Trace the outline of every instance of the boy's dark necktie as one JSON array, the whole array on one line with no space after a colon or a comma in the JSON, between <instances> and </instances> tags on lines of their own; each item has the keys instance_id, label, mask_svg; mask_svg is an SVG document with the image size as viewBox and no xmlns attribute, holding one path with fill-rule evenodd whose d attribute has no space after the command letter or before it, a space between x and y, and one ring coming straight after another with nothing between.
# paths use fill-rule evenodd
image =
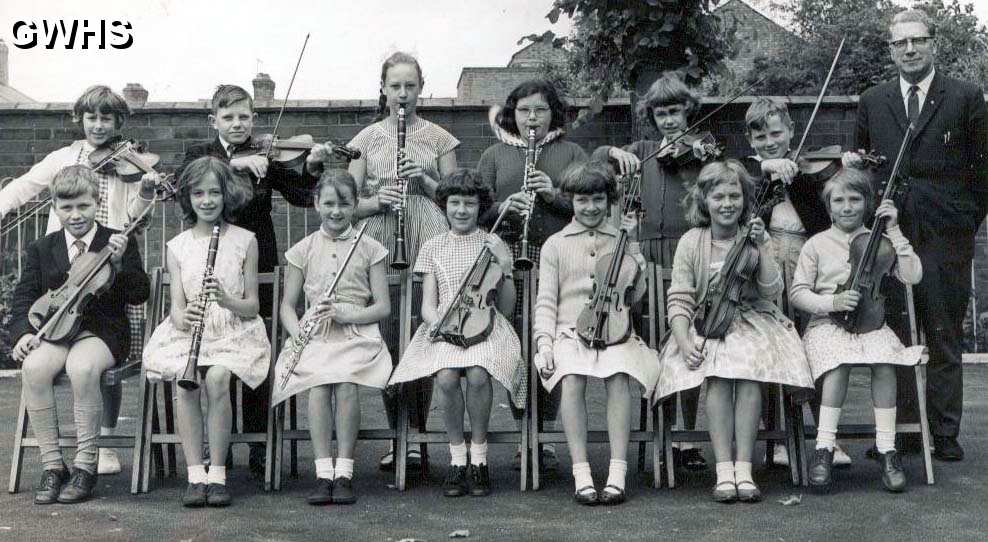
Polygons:
<instances>
[{"instance_id":1,"label":"boy's dark necktie","mask_svg":"<svg viewBox=\"0 0 988 542\"><path fill-rule=\"evenodd\" d=\"M915 123L919 114L919 109L918 92L919 88L916 84L909 87L907 103L907 116L910 123Z\"/></svg>"}]
</instances>

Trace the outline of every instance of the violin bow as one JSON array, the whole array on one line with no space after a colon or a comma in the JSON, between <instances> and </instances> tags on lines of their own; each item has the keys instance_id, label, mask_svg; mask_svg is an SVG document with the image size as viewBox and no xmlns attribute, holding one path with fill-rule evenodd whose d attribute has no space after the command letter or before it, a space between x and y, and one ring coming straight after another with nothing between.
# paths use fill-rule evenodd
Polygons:
<instances>
[{"instance_id":1,"label":"violin bow","mask_svg":"<svg viewBox=\"0 0 988 542\"><path fill-rule=\"evenodd\" d=\"M300 52L282 104L272 133L273 139L276 139L279 126L286 108L293 85L295 79L305 50L310 37L310 33L307 33ZM270 156L273 149L273 144L267 151L266 157L270 160Z\"/></svg>"},{"instance_id":2,"label":"violin bow","mask_svg":"<svg viewBox=\"0 0 988 542\"><path fill-rule=\"evenodd\" d=\"M721 104L686 128L682 133L643 158L640 162L644 162L657 156L667 148L675 144L692 131L705 122L734 101L748 92L753 88L763 82L767 76L763 76L757 80L747 85L731 96L728 100Z\"/></svg>"},{"instance_id":3,"label":"violin bow","mask_svg":"<svg viewBox=\"0 0 988 542\"><path fill-rule=\"evenodd\" d=\"M842 38L832 61L831 66L821 89L810 117L805 128L792 160L796 160L800 154L807 139L810 130L814 122L830 83L833 74L835 70L845 42L846 38Z\"/></svg>"}]
</instances>

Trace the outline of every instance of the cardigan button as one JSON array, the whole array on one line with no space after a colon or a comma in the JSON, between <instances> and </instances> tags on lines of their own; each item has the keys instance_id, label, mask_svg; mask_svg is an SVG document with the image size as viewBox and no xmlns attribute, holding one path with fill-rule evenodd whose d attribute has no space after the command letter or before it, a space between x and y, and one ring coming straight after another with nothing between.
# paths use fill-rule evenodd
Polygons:
<instances>
[{"instance_id":1,"label":"cardigan button","mask_svg":"<svg viewBox=\"0 0 988 542\"><path fill-rule=\"evenodd\" d=\"M591 251L589 254L590 257L594 257L595 256L595 252Z\"/></svg>"}]
</instances>

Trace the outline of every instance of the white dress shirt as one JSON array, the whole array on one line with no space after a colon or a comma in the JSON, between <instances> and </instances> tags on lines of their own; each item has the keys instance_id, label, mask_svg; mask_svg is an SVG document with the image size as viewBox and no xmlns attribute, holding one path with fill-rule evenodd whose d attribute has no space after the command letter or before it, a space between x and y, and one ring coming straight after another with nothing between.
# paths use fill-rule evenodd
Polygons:
<instances>
[{"instance_id":1,"label":"white dress shirt","mask_svg":"<svg viewBox=\"0 0 988 542\"><path fill-rule=\"evenodd\" d=\"M935 74L935 68L922 80L915 84L918 88L917 93L919 108L917 112L917 118L922 110L933 78ZM905 109L908 115L908 107L909 89L913 84L908 82L900 76L900 89Z\"/></svg>"},{"instance_id":2,"label":"white dress shirt","mask_svg":"<svg viewBox=\"0 0 988 542\"><path fill-rule=\"evenodd\" d=\"M97 230L95 222L88 232L80 238L76 238L67 231L63 229L64 234L68 251L68 258L71 263L81 252L74 246L75 240L80 240L85 243L85 247L82 252L88 251L88 250L92 243Z\"/></svg>"}]
</instances>

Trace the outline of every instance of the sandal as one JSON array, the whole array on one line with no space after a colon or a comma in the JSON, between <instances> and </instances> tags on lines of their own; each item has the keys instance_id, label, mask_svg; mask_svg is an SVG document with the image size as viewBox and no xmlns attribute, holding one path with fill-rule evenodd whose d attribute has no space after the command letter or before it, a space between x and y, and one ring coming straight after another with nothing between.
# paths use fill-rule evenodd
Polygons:
<instances>
[{"instance_id":1,"label":"sandal","mask_svg":"<svg viewBox=\"0 0 988 542\"><path fill-rule=\"evenodd\" d=\"M757 502L761 500L762 496L760 491L753 481L749 480L742 480L736 484L737 499L742 502L751 503ZM741 488L742 484L750 487Z\"/></svg>"},{"instance_id":2,"label":"sandal","mask_svg":"<svg viewBox=\"0 0 988 542\"><path fill-rule=\"evenodd\" d=\"M730 481L723 481L715 485L712 495L714 501L722 503L733 503L738 497L738 491L734 482Z\"/></svg>"},{"instance_id":3,"label":"sandal","mask_svg":"<svg viewBox=\"0 0 988 542\"><path fill-rule=\"evenodd\" d=\"M574 494L574 500L579 504L591 506L598 504L600 502L598 494L594 486L588 485L577 490Z\"/></svg>"},{"instance_id":4,"label":"sandal","mask_svg":"<svg viewBox=\"0 0 988 542\"><path fill-rule=\"evenodd\" d=\"M610 484L604 487L599 500L602 505L617 505L625 502L626 498L625 490L614 485Z\"/></svg>"}]
</instances>

